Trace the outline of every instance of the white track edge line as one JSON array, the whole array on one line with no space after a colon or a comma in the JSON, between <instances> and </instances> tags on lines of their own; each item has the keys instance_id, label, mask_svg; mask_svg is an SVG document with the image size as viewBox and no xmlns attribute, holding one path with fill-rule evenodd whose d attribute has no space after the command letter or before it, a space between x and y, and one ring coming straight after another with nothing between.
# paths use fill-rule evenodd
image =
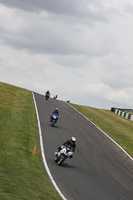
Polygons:
<instances>
[{"instance_id":1,"label":"white track edge line","mask_svg":"<svg viewBox=\"0 0 133 200\"><path fill-rule=\"evenodd\" d=\"M58 193L63 199L63 200L67 200L58 187L52 176L47 164L47 163L44 151L42 136L42 132L41 129L39 116L36 103L34 95L34 93L32 92L34 103L35 108L36 112L37 119L38 123L39 134L40 140L40 146L41 152L43 163L47 172L48 175L53 185Z\"/></svg>"},{"instance_id":2,"label":"white track edge line","mask_svg":"<svg viewBox=\"0 0 133 200\"><path fill-rule=\"evenodd\" d=\"M105 132L99 127L95 124L89 119L80 112L75 108L69 104L66 105L68 105L74 109L75 110L81 115L85 118L96 127L98 128L96 129L98 129L103 133L112 141L126 154L132 161L133 159L121 146L113 139Z\"/></svg>"}]
</instances>

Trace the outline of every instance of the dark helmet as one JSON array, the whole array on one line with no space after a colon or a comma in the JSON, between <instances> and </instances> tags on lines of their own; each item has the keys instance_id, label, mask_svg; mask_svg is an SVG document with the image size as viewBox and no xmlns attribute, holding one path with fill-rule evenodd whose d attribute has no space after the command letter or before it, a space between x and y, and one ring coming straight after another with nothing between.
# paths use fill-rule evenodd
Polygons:
<instances>
[{"instance_id":1,"label":"dark helmet","mask_svg":"<svg viewBox=\"0 0 133 200\"><path fill-rule=\"evenodd\" d=\"M76 138L74 137L73 138L72 136L71 141L73 144L76 142Z\"/></svg>"}]
</instances>

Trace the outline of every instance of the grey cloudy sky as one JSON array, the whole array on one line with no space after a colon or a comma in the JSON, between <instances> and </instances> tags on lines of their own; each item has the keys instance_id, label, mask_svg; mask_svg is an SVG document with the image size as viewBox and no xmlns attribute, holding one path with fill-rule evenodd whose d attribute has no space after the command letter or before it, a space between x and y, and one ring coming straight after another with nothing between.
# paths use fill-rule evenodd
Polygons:
<instances>
[{"instance_id":1,"label":"grey cloudy sky","mask_svg":"<svg viewBox=\"0 0 133 200\"><path fill-rule=\"evenodd\" d=\"M52 97L57 94L60 100L69 100L73 103L99 108L108 109L112 107L116 107L133 108L133 19L133 2L129 0L44 0L0 0L0 81L28 89L43 94L49 89Z\"/></svg>"}]
</instances>

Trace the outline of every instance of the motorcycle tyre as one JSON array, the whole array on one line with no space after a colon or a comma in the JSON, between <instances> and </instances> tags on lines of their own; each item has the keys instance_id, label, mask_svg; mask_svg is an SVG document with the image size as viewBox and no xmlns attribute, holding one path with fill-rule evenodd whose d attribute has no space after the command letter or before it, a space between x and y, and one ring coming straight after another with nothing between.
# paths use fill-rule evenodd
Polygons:
<instances>
[{"instance_id":1,"label":"motorcycle tyre","mask_svg":"<svg viewBox=\"0 0 133 200\"><path fill-rule=\"evenodd\" d=\"M47 101L49 98L50 97L46 95L45 97Z\"/></svg>"},{"instance_id":2,"label":"motorcycle tyre","mask_svg":"<svg viewBox=\"0 0 133 200\"><path fill-rule=\"evenodd\" d=\"M51 126L54 127L54 121L52 119L51 124Z\"/></svg>"},{"instance_id":3,"label":"motorcycle tyre","mask_svg":"<svg viewBox=\"0 0 133 200\"><path fill-rule=\"evenodd\" d=\"M63 154L57 164L59 165L57 166L61 166L62 164L66 159L66 158Z\"/></svg>"}]
</instances>

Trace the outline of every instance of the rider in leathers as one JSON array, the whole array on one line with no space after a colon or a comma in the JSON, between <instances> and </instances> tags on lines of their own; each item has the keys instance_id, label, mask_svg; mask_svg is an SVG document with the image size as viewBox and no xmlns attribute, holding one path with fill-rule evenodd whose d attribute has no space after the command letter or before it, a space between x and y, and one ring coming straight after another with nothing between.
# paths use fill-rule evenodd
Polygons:
<instances>
[{"instance_id":1,"label":"rider in leathers","mask_svg":"<svg viewBox=\"0 0 133 200\"><path fill-rule=\"evenodd\" d=\"M56 109L51 113L50 119L50 123L52 119L52 115L54 114L58 116L58 119L60 117L59 113L59 109L58 108L54 108Z\"/></svg>"},{"instance_id":2,"label":"rider in leathers","mask_svg":"<svg viewBox=\"0 0 133 200\"><path fill-rule=\"evenodd\" d=\"M46 96L50 97L50 93L48 89L46 93L45 94L45 98Z\"/></svg>"},{"instance_id":3,"label":"rider in leathers","mask_svg":"<svg viewBox=\"0 0 133 200\"><path fill-rule=\"evenodd\" d=\"M50 93L48 89L46 93L44 94L49 95L50 95Z\"/></svg>"},{"instance_id":4,"label":"rider in leathers","mask_svg":"<svg viewBox=\"0 0 133 200\"><path fill-rule=\"evenodd\" d=\"M72 152L74 152L76 147L76 138L74 137L72 137L71 140L68 140L62 144L62 146L58 148L58 152L56 152L54 153L58 156L56 157L60 157L61 153L62 153L61 150L62 150L64 146L71 146L72 148ZM72 159L72 156L71 157Z\"/></svg>"}]
</instances>

